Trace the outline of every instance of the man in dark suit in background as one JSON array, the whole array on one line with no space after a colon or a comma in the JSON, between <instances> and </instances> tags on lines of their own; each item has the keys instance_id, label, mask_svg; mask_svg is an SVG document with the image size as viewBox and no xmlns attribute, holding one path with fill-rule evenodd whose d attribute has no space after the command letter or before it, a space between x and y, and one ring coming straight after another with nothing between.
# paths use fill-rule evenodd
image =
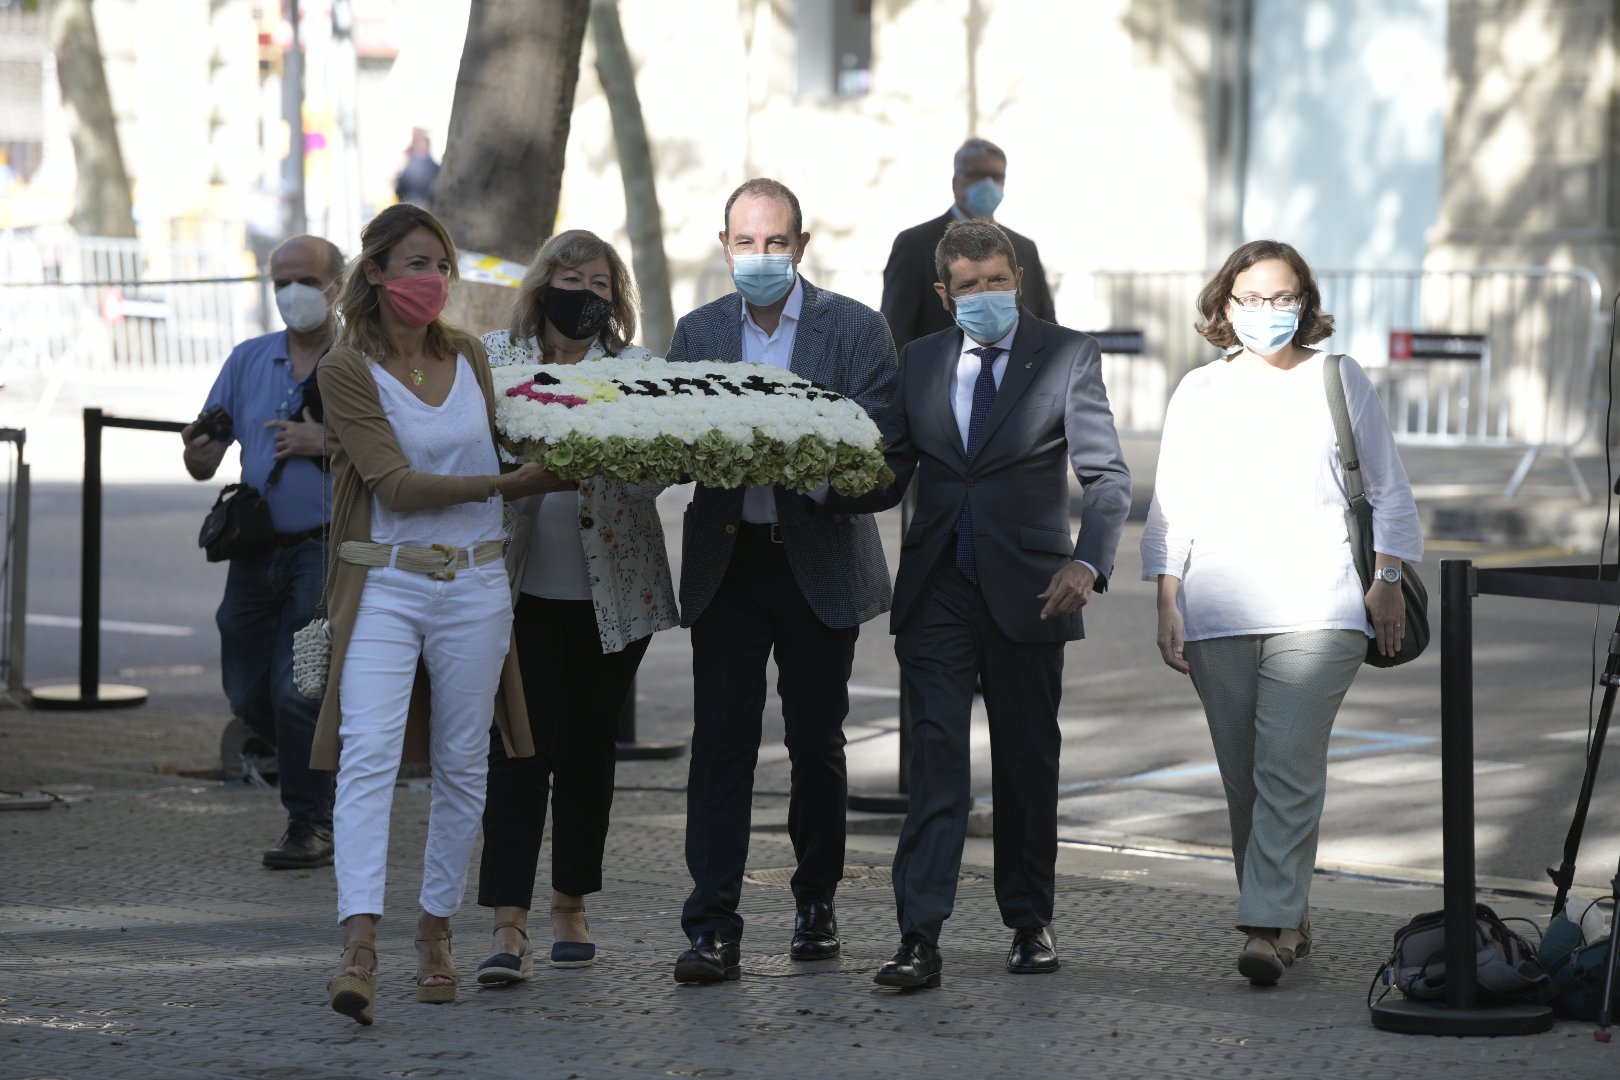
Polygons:
<instances>
[{"instance_id":1,"label":"man in dark suit in background","mask_svg":"<svg viewBox=\"0 0 1620 1080\"><path fill-rule=\"evenodd\" d=\"M694 884L681 921L692 946L676 960L677 982L711 982L739 978L742 919L737 912L748 845L752 785L761 737L767 662L774 653L792 773L788 825L798 864L791 885L798 911L789 955L802 961L832 958L840 953L833 899L843 871L847 786L842 725L848 710L848 684L859 625L888 609L892 591L878 530L870 514L820 511L827 487L806 498L781 487L721 489L698 486L684 517L680 593L682 625L691 628L695 702L689 779L686 858ZM727 201L721 241L737 290L681 318L667 359L771 363L857 402L877 421L888 407L897 367L894 346L881 315L851 299L813 286L796 272L809 239L796 196L775 180L754 179L739 187Z\"/></svg>"},{"instance_id":2,"label":"man in dark suit in background","mask_svg":"<svg viewBox=\"0 0 1620 1080\"><path fill-rule=\"evenodd\" d=\"M885 270L881 309L899 350L912 341L952 326L949 314L942 309L935 291L935 249L951 221L981 220L992 221L1005 189L1007 157L1002 149L987 140L969 138L955 154L952 187L955 200L951 208L941 216L901 232L895 239ZM1048 322L1055 322L1053 300L1034 241L1001 225L1012 244L1018 266L1023 269L1022 305L1033 316Z\"/></svg>"},{"instance_id":3,"label":"man in dark suit in background","mask_svg":"<svg viewBox=\"0 0 1620 1080\"><path fill-rule=\"evenodd\" d=\"M895 481L885 493L828 501L827 510L875 509L894 504L915 473L918 505L903 542L890 622L913 723L909 810L898 845L892 874L903 941L874 981L903 989L940 984L939 933L952 910L972 798L970 724L975 674L982 684L991 738L995 893L1004 923L1015 931L1006 966L1015 974L1056 971L1058 958L1050 927L1054 905L1058 766L1062 740L1058 720L1065 643L1084 637L1080 608L1105 588L1130 504L1131 486L1102 382L1098 346L1091 337L1034 318L1019 306L1020 269L1012 243L997 225L978 221L951 224L937 247L937 296L955 325L905 347L893 400L881 427ZM1069 468L1084 485L1078 538L1071 532Z\"/></svg>"}]
</instances>

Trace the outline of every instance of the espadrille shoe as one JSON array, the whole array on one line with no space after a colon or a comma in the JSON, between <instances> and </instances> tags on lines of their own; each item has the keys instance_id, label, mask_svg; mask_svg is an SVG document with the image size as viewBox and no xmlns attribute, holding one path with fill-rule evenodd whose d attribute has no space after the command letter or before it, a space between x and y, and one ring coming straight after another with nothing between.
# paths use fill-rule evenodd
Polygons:
<instances>
[{"instance_id":1,"label":"espadrille shoe","mask_svg":"<svg viewBox=\"0 0 1620 1080\"><path fill-rule=\"evenodd\" d=\"M342 955L346 957L351 950L357 954L363 950L371 955L370 968L362 975L340 974L327 982L330 1003L334 1011L352 1018L362 1025L370 1025L373 1021L377 974L377 954L373 944L365 941L353 941L346 946ZM360 964L346 965L351 968L360 969Z\"/></svg>"},{"instance_id":2,"label":"espadrille shoe","mask_svg":"<svg viewBox=\"0 0 1620 1080\"><path fill-rule=\"evenodd\" d=\"M430 938L415 938L417 946L428 945L427 960L419 963L415 977L418 1001L422 1003L452 1003L456 1001L459 976L454 967L451 955L451 944L452 932L448 928L438 935ZM449 979L445 984L428 984L426 980L437 977ZM443 943L442 960L436 960L437 947Z\"/></svg>"},{"instance_id":3,"label":"espadrille shoe","mask_svg":"<svg viewBox=\"0 0 1620 1080\"><path fill-rule=\"evenodd\" d=\"M482 986L493 986L506 985L527 980L533 975L533 953L525 927L514 922L504 922L496 925L494 930L513 929L522 937L522 943L517 953L505 952L493 954L477 968L476 981Z\"/></svg>"}]
</instances>

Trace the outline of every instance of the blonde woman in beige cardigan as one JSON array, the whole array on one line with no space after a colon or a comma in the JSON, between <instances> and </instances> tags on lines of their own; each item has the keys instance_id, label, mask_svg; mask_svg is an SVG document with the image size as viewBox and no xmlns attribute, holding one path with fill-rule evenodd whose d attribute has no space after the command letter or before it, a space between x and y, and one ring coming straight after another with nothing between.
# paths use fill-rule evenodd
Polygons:
<instances>
[{"instance_id":1,"label":"blonde woman in beige cardigan","mask_svg":"<svg viewBox=\"0 0 1620 1080\"><path fill-rule=\"evenodd\" d=\"M450 953L450 918L460 906L484 800L491 719L515 756L534 752L525 725L506 722L525 715L521 687L510 653L510 593L503 560L502 501L554 489L556 478L534 464L503 473L494 446L492 383L478 339L445 323L440 315L456 270L456 250L446 229L426 210L404 203L380 213L362 233L363 248L346 275L338 307L344 321L336 346L319 367L334 480L331 610L334 656L313 755L319 766L338 768L334 831L339 910L345 943L338 973L328 985L332 1008L365 1024L372 1020L376 980L375 926L383 911L389 817L394 782L410 729L427 716L426 734L434 781L416 937L418 1001L453 1002L459 981Z\"/></svg>"}]
</instances>

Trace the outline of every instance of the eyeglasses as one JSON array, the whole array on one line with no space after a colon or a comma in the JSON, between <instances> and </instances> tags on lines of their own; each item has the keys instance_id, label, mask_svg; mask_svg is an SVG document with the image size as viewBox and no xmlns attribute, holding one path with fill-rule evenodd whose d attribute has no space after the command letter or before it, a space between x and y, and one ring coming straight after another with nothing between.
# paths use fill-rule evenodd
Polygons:
<instances>
[{"instance_id":1,"label":"eyeglasses","mask_svg":"<svg viewBox=\"0 0 1620 1080\"><path fill-rule=\"evenodd\" d=\"M1255 294L1246 295L1241 297L1233 295L1230 299L1244 309L1250 311L1257 311L1268 302L1275 311L1292 311L1298 309L1302 299L1294 293L1283 292L1270 297L1266 297Z\"/></svg>"}]
</instances>

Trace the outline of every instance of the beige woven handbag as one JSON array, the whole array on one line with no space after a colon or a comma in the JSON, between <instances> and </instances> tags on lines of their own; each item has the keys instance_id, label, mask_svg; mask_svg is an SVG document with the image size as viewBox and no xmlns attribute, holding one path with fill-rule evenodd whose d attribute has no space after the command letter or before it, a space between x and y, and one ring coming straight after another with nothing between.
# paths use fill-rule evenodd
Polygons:
<instances>
[{"instance_id":1,"label":"beige woven handbag","mask_svg":"<svg viewBox=\"0 0 1620 1080\"><path fill-rule=\"evenodd\" d=\"M323 482L323 558L327 561L321 599L311 623L294 632L292 640L293 680L295 689L306 698L319 699L324 698L330 669L332 646L330 622L327 616L327 597L330 589L335 561L331 558L329 522L325 520L325 486ZM360 481L352 495L338 531L340 540L346 533L347 523L364 484ZM330 469L330 459L326 457L323 437L323 461Z\"/></svg>"}]
</instances>

